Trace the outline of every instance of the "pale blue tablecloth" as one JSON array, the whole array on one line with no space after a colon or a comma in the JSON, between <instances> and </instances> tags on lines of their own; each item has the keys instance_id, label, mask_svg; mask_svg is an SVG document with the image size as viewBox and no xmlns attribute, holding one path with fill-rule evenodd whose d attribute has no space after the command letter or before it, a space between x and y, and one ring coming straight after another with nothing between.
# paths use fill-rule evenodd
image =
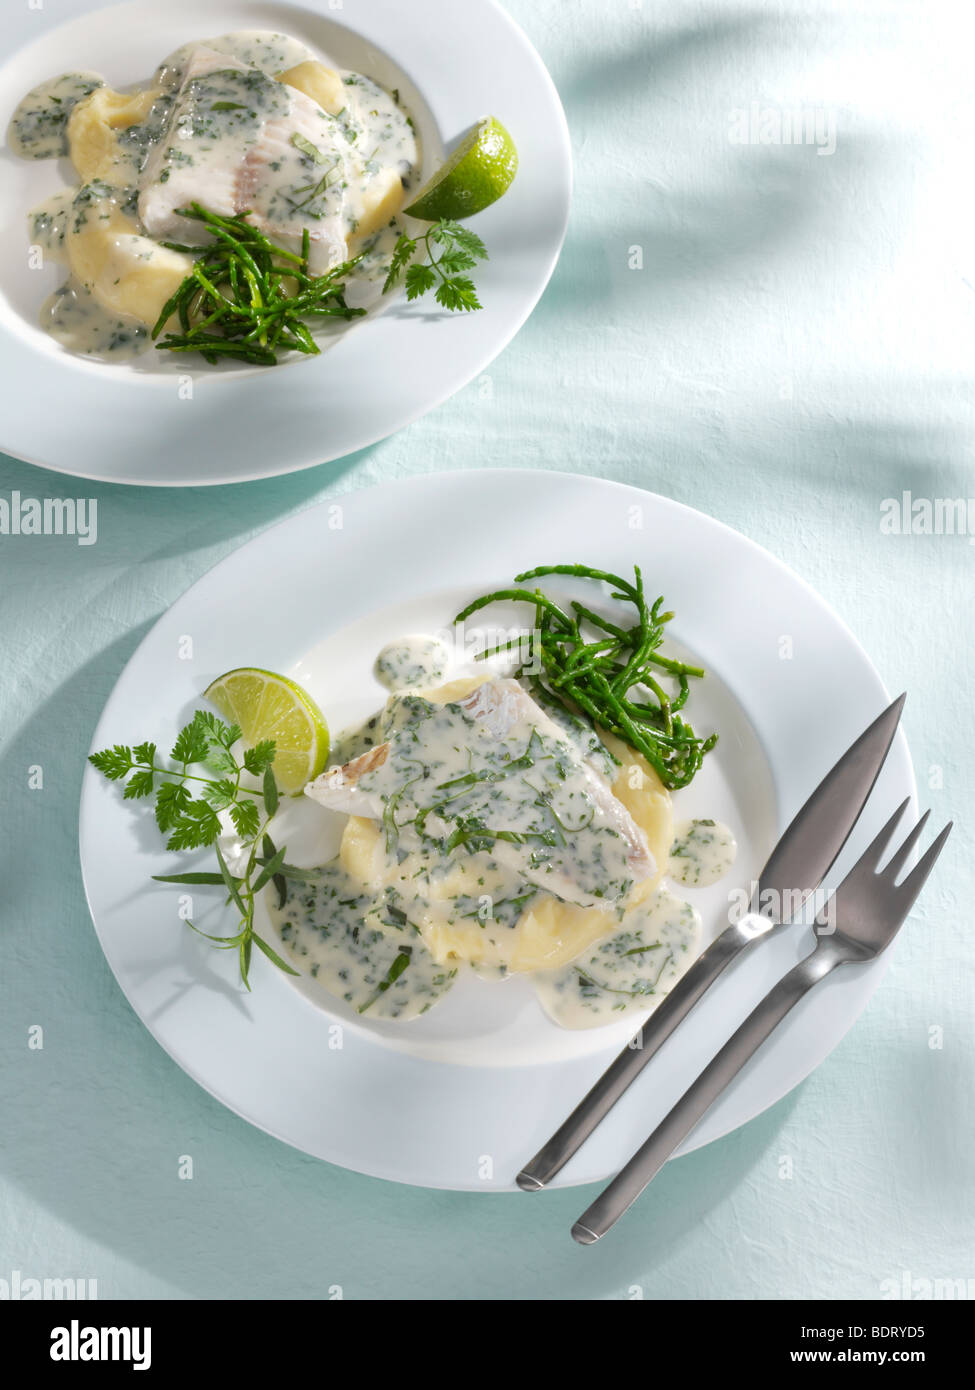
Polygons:
<instances>
[{"instance_id":1,"label":"pale blue tablecloth","mask_svg":"<svg viewBox=\"0 0 975 1390\"><path fill-rule=\"evenodd\" d=\"M4 858L0 971L0 1274L97 1278L99 1296L325 1296L338 1285L346 1297L879 1297L889 1280L973 1278L973 965L972 538L961 535L887 535L880 528L884 498L973 495L971 391L975 329L969 17L951 3L660 4L660 0L511 0L510 7L543 54L563 95L572 131L578 189L566 252L537 313L484 379L396 437L333 465L264 484L181 493L76 484L10 460L0 463L0 495L98 497L98 542L0 537L0 799ZM732 1136L671 1165L611 1241L584 1251L566 1235L587 1190L532 1198L415 1191L346 1173L295 1153L226 1112L171 1062L133 1016L102 958L84 906L75 839L83 751L116 676L153 620L199 575L256 531L325 496L430 469L500 465L580 471L646 486L720 517L787 561L825 596L865 644L890 688L911 691L905 720L923 798L959 828L863 1019L825 1064L790 1097ZM783 109L809 107L820 146L761 142ZM177 1157L194 1155L194 1181L178 1181ZM44 1050L27 1047L33 1024L45 1028ZM28 788L29 768L43 767L43 791Z\"/></svg>"}]
</instances>

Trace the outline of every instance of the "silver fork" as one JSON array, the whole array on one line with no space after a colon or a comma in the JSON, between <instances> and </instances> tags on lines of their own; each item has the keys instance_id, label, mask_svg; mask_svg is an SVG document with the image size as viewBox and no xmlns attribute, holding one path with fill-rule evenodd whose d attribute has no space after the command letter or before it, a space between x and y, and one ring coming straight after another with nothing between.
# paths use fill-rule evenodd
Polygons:
<instances>
[{"instance_id":1,"label":"silver fork","mask_svg":"<svg viewBox=\"0 0 975 1390\"><path fill-rule=\"evenodd\" d=\"M645 1143L572 1228L574 1240L587 1245L598 1241L636 1200L676 1148L762 1044L808 991L838 966L871 960L889 945L909 913L953 826L948 823L902 884L896 881L919 839L930 813L926 812L881 871L878 864L909 801L905 800L837 889L826 920L836 928L817 928L818 939L814 950L780 980L731 1037Z\"/></svg>"}]
</instances>

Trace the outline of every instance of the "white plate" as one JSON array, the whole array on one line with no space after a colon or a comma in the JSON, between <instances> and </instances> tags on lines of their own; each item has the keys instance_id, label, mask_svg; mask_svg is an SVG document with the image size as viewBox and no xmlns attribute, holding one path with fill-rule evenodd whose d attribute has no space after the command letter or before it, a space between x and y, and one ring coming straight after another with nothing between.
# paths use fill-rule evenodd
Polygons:
<instances>
[{"instance_id":1,"label":"white plate","mask_svg":"<svg viewBox=\"0 0 975 1390\"><path fill-rule=\"evenodd\" d=\"M403 632L442 627L465 601L534 564L581 561L621 572L641 562L649 587L676 609L673 638L705 663L710 676L693 690L693 723L720 730L720 743L693 784L674 799L676 814L717 814L738 832L742 848L732 881L698 896L709 938L719 931L729 889L755 876L778 834L835 759L889 701L884 686L855 639L809 588L766 552L710 518L650 493L578 476L506 471L434 475L369 490L303 512L244 546L197 583L156 625L123 672L100 721L92 747L153 738L163 747L217 673L245 663L280 670L304 682L335 725L382 702L370 671L378 646ZM174 871L151 820L89 768L81 804L81 857L89 903L104 952L131 1004L159 1042L202 1086L251 1122L314 1155L362 1172L414 1184L476 1190L508 1188L521 1165L567 1114L626 1040L633 1025L567 1033L545 1019L526 981L462 981L432 1014L407 1026L364 1024L305 996L261 957L255 962L251 996L237 986L234 959L201 943L179 920L180 890L149 884L150 874ZM811 944L798 927L761 946L719 982L559 1179L568 1184L603 1178L634 1150L759 997ZM854 1021L883 974L883 960L837 972L804 1001L690 1137L685 1150L708 1142L748 1120L789 1091L829 1053ZM906 743L899 737L851 846L861 848L898 799L916 793Z\"/></svg>"},{"instance_id":2,"label":"white plate","mask_svg":"<svg viewBox=\"0 0 975 1390\"><path fill-rule=\"evenodd\" d=\"M320 464L372 444L432 409L482 372L522 326L547 284L564 240L571 189L571 158L564 114L549 75L525 35L493 0L356 0L345 5L250 0L150 0L104 9L93 0L61 0L36 7L5 6L5 64L0 70L0 131L27 90L47 77L69 69L94 69L119 87L146 80L168 53L184 41L242 28L278 29L401 92L422 133L425 177L436 168L448 146L483 115L494 114L508 126L520 153L520 171L508 195L473 221L492 255L477 277L484 309L469 315L446 315L424 300L409 306L400 295L352 327L317 359L301 358L273 368L192 369L192 397L187 399L186 366L156 352L117 367L85 361L66 353L37 324L39 305L65 272L54 267L28 271L27 211L66 182L56 161L21 161L4 148L0 161L0 366L5 386L0 448L29 462L91 479L158 486L215 484L269 477Z\"/></svg>"}]
</instances>

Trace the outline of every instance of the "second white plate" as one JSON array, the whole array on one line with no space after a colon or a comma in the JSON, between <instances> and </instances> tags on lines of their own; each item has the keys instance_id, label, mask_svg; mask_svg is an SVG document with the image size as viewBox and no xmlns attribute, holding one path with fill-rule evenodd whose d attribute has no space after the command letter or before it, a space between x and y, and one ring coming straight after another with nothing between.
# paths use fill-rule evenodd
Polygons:
<instances>
[{"instance_id":1,"label":"second white plate","mask_svg":"<svg viewBox=\"0 0 975 1390\"><path fill-rule=\"evenodd\" d=\"M93 746L154 738L162 747L220 672L244 664L281 670L304 683L336 728L383 700L370 672L377 648L404 631L442 628L465 601L538 563L584 562L622 573L640 563L649 586L677 610L672 638L704 663L710 675L694 691L692 717L697 728L718 728L721 741L693 785L674 799L677 815L715 814L736 829L742 847L733 880L696 896L709 940L726 920L728 888L749 885L781 830L836 758L888 702L881 680L850 633L805 584L767 553L716 521L650 493L577 476L493 471L433 476L373 489L301 513L249 543L196 584L158 623L125 669L106 707ZM357 1171L420 1185L481 1190L511 1187L517 1171L569 1112L628 1038L632 1024L569 1034L547 1020L526 983L463 981L434 1013L409 1025L370 1025L301 992L262 958L253 966L253 995L242 994L229 953L215 952L186 929L181 891L152 884L149 875L174 871L151 820L88 769L81 807L81 857L89 903L103 949L131 1005L178 1064L230 1108L294 1146ZM726 973L558 1180L573 1183L605 1178L636 1148L763 993L810 945L800 928L766 943ZM697 1128L684 1149L703 1144L747 1121L790 1090L821 1061L849 1028L883 974L884 961L836 973L802 1003ZM854 854L914 785L905 740L899 736L849 851Z\"/></svg>"}]
</instances>

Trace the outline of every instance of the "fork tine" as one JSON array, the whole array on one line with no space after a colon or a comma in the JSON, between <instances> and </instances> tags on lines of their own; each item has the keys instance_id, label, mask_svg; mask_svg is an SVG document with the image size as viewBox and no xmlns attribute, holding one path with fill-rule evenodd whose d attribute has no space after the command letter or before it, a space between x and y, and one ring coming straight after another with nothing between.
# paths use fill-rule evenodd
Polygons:
<instances>
[{"instance_id":1,"label":"fork tine","mask_svg":"<svg viewBox=\"0 0 975 1390\"><path fill-rule=\"evenodd\" d=\"M879 867L879 863L905 810L909 804L911 798L906 798L899 806L890 819L864 852L856 864L853 872L869 868L874 871Z\"/></svg>"},{"instance_id":2,"label":"fork tine","mask_svg":"<svg viewBox=\"0 0 975 1390\"><path fill-rule=\"evenodd\" d=\"M953 826L953 822L949 822L942 831L902 884L896 890L901 900L899 906L903 908L904 916L909 912L942 851Z\"/></svg>"},{"instance_id":3,"label":"fork tine","mask_svg":"<svg viewBox=\"0 0 975 1390\"><path fill-rule=\"evenodd\" d=\"M884 877L890 882L894 882L907 861L913 848L917 843L930 816L930 810L926 810L914 828L908 835L901 846L893 854L882 871Z\"/></svg>"}]
</instances>

